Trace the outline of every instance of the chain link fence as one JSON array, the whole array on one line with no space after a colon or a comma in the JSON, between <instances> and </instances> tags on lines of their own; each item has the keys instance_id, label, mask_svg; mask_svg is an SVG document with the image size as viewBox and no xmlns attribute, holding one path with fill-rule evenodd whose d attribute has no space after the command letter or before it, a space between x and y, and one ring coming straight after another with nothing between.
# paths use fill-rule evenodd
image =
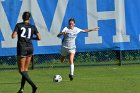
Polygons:
<instances>
[{"instance_id":1,"label":"chain link fence","mask_svg":"<svg viewBox=\"0 0 140 93\"><path fill-rule=\"evenodd\" d=\"M140 64L140 50L133 50L129 51L107 51L91 52L81 52L76 53L74 61L75 62L75 66L91 66L112 65L119 65L136 64ZM31 69L42 68L48 68L61 67L65 67L69 66L68 59L68 57L65 62L66 63L60 63L60 54L44 54L42 55L34 55L32 59ZM17 57L15 56L9 56L3 57L4 56L0 57L0 70L8 70L17 69Z\"/></svg>"}]
</instances>

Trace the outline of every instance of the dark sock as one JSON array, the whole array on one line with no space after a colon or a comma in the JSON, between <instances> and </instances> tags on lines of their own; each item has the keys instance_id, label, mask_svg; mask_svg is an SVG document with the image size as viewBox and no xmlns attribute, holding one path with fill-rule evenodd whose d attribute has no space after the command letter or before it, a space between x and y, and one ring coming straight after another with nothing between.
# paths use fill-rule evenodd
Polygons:
<instances>
[{"instance_id":1,"label":"dark sock","mask_svg":"<svg viewBox=\"0 0 140 93\"><path fill-rule=\"evenodd\" d=\"M33 87L32 89L32 93L36 93L37 87Z\"/></svg>"},{"instance_id":2,"label":"dark sock","mask_svg":"<svg viewBox=\"0 0 140 93\"><path fill-rule=\"evenodd\" d=\"M33 88L36 87L35 85L30 78L27 71L24 71L20 73L22 74L22 75L25 79Z\"/></svg>"},{"instance_id":3,"label":"dark sock","mask_svg":"<svg viewBox=\"0 0 140 93\"><path fill-rule=\"evenodd\" d=\"M24 89L24 86L26 81L24 77L22 75L21 84L20 90Z\"/></svg>"}]
</instances>

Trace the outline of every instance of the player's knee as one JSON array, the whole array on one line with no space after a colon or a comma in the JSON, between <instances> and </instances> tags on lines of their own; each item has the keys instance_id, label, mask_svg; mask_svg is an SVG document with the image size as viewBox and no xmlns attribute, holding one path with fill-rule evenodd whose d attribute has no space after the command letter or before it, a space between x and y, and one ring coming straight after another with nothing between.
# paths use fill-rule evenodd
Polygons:
<instances>
[{"instance_id":1,"label":"player's knee","mask_svg":"<svg viewBox=\"0 0 140 93\"><path fill-rule=\"evenodd\" d=\"M20 69L19 67L19 73L23 72L25 70L22 66Z\"/></svg>"},{"instance_id":2,"label":"player's knee","mask_svg":"<svg viewBox=\"0 0 140 93\"><path fill-rule=\"evenodd\" d=\"M62 64L65 60L65 57L61 57L61 62Z\"/></svg>"},{"instance_id":3,"label":"player's knee","mask_svg":"<svg viewBox=\"0 0 140 93\"><path fill-rule=\"evenodd\" d=\"M66 59L61 59L61 63L63 63L65 60Z\"/></svg>"},{"instance_id":4,"label":"player's knee","mask_svg":"<svg viewBox=\"0 0 140 93\"><path fill-rule=\"evenodd\" d=\"M74 64L74 62L73 61L69 61L69 64Z\"/></svg>"},{"instance_id":5,"label":"player's knee","mask_svg":"<svg viewBox=\"0 0 140 93\"><path fill-rule=\"evenodd\" d=\"M24 71L28 71L28 68L25 68Z\"/></svg>"},{"instance_id":6,"label":"player's knee","mask_svg":"<svg viewBox=\"0 0 140 93\"><path fill-rule=\"evenodd\" d=\"M19 73L21 74L21 72L25 71L21 69L19 69Z\"/></svg>"}]
</instances>

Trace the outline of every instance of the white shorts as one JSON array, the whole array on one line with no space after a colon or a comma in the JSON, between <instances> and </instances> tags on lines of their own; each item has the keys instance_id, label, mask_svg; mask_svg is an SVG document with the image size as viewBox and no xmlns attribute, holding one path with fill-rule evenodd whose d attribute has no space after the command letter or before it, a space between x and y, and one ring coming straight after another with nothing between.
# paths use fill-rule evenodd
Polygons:
<instances>
[{"instance_id":1,"label":"white shorts","mask_svg":"<svg viewBox=\"0 0 140 93\"><path fill-rule=\"evenodd\" d=\"M70 53L74 53L75 55L76 50L74 49L70 49L63 47L61 47L61 54L62 56L66 56Z\"/></svg>"}]
</instances>

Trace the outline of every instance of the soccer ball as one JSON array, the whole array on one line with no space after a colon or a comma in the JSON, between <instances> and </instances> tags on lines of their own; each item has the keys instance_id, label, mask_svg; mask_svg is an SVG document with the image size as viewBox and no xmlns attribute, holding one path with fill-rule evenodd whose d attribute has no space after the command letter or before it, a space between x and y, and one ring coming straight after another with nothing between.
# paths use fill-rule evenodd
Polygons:
<instances>
[{"instance_id":1,"label":"soccer ball","mask_svg":"<svg viewBox=\"0 0 140 93\"><path fill-rule=\"evenodd\" d=\"M56 75L53 77L53 81L56 82L61 82L62 81L62 77L60 75Z\"/></svg>"}]
</instances>

